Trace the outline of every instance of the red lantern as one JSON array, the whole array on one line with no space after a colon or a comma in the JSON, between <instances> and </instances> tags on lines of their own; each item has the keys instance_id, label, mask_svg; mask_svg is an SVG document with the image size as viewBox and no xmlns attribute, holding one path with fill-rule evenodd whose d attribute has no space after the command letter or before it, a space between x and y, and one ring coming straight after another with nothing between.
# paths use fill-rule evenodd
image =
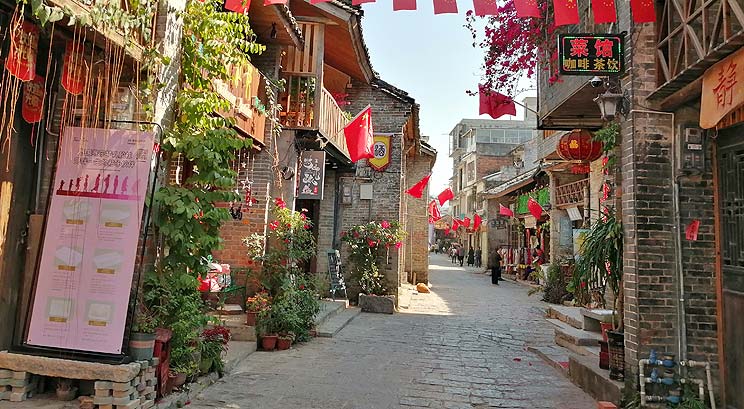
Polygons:
<instances>
[{"instance_id":1,"label":"red lantern","mask_svg":"<svg viewBox=\"0 0 744 409\"><path fill-rule=\"evenodd\" d=\"M602 142L593 140L590 132L586 130L575 130L561 137L557 149L557 153L562 159L572 161L581 161L590 162L596 160L601 156L603 147Z\"/></svg>"},{"instance_id":2,"label":"red lantern","mask_svg":"<svg viewBox=\"0 0 744 409\"><path fill-rule=\"evenodd\" d=\"M36 59L39 37L38 27L24 20L21 24L11 30L11 38L9 51L5 66L9 73L24 82L30 81L35 78L36 64Z\"/></svg>"},{"instance_id":3,"label":"red lantern","mask_svg":"<svg viewBox=\"0 0 744 409\"><path fill-rule=\"evenodd\" d=\"M35 123L41 120L43 111L44 95L44 77L39 76L37 75L34 80L24 83L22 106L22 116L27 123Z\"/></svg>"}]
</instances>

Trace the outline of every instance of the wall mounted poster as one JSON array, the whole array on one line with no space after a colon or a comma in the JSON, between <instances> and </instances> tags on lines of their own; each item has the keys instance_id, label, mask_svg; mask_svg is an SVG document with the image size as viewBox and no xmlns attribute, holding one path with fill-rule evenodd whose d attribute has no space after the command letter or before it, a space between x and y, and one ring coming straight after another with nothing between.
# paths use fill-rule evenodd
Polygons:
<instances>
[{"instance_id":1,"label":"wall mounted poster","mask_svg":"<svg viewBox=\"0 0 744 409\"><path fill-rule=\"evenodd\" d=\"M30 323L26 341L29 345L114 354L122 354L122 344L126 321L143 209L154 145L154 135L148 132L67 127L63 135L50 206L48 211Z\"/></svg>"}]
</instances>

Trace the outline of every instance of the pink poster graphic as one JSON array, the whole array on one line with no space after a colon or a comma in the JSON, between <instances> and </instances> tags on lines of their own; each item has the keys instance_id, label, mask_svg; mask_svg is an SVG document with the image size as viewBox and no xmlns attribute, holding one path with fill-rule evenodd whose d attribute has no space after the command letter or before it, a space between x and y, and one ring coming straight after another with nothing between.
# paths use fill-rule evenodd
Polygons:
<instances>
[{"instance_id":1,"label":"pink poster graphic","mask_svg":"<svg viewBox=\"0 0 744 409\"><path fill-rule=\"evenodd\" d=\"M67 127L63 135L46 226L30 323L26 341L29 345L114 354L121 353L145 197L153 154L154 136L151 132Z\"/></svg>"}]
</instances>

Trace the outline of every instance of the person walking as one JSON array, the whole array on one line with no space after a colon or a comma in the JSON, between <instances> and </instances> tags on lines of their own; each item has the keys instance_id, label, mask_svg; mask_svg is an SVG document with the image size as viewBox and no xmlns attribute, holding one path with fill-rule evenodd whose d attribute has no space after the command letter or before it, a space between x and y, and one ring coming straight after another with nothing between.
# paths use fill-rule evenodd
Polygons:
<instances>
[{"instance_id":1,"label":"person walking","mask_svg":"<svg viewBox=\"0 0 744 409\"><path fill-rule=\"evenodd\" d=\"M460 266L462 267L463 265L465 253L464 248L461 244L458 248L457 252L457 256Z\"/></svg>"},{"instance_id":2,"label":"person walking","mask_svg":"<svg viewBox=\"0 0 744 409\"><path fill-rule=\"evenodd\" d=\"M457 248L453 245L450 249L449 253L450 253L451 262L452 264L456 264L457 258Z\"/></svg>"},{"instance_id":3,"label":"person walking","mask_svg":"<svg viewBox=\"0 0 744 409\"><path fill-rule=\"evenodd\" d=\"M474 250L471 245L468 251L467 259L467 263L469 267L474 265Z\"/></svg>"},{"instance_id":4,"label":"person walking","mask_svg":"<svg viewBox=\"0 0 744 409\"><path fill-rule=\"evenodd\" d=\"M492 259L491 266L491 280L493 285L499 285L499 280L501 280L501 267L502 257L499 251L494 249L494 255Z\"/></svg>"},{"instance_id":5,"label":"person walking","mask_svg":"<svg viewBox=\"0 0 744 409\"><path fill-rule=\"evenodd\" d=\"M482 250L479 248L478 247L475 251L475 267L477 268L481 268L482 262Z\"/></svg>"}]
</instances>

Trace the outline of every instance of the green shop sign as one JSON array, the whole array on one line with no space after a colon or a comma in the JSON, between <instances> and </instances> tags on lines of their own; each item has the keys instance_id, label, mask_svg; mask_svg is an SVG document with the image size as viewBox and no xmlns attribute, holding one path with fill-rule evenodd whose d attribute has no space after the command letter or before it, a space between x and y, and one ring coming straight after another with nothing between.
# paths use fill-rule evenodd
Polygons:
<instances>
[{"instance_id":1,"label":"green shop sign","mask_svg":"<svg viewBox=\"0 0 744 409\"><path fill-rule=\"evenodd\" d=\"M530 197L534 198L543 208L550 203L550 192L548 187L545 187L536 191L518 196L516 214L525 214L529 213L528 205L527 204Z\"/></svg>"},{"instance_id":2,"label":"green shop sign","mask_svg":"<svg viewBox=\"0 0 744 409\"><path fill-rule=\"evenodd\" d=\"M597 34L559 34L558 38L560 73L564 75L617 75L623 72L623 50L623 42L624 34L601 35Z\"/></svg>"}]
</instances>

